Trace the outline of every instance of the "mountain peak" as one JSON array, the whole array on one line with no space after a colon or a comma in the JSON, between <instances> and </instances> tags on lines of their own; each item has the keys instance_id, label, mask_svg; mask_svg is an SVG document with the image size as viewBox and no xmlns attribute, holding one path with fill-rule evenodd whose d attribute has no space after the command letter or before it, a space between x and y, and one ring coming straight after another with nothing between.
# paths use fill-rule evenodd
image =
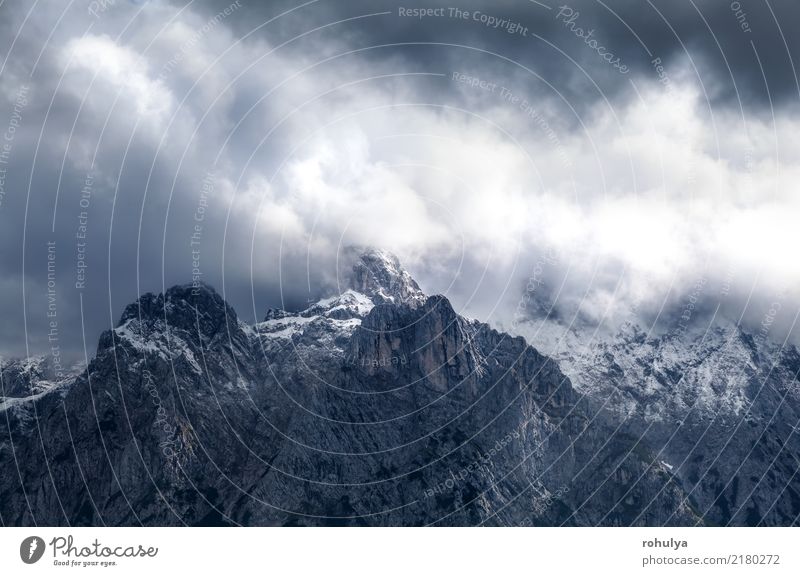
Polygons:
<instances>
[{"instance_id":1,"label":"mountain peak","mask_svg":"<svg viewBox=\"0 0 800 576\"><path fill-rule=\"evenodd\" d=\"M426 297L416 282L402 266L398 257L387 251L376 249L367 249L360 254L352 269L349 280L350 287L354 290L370 297L377 303L403 303L415 307L425 302Z\"/></svg>"},{"instance_id":2,"label":"mountain peak","mask_svg":"<svg viewBox=\"0 0 800 576\"><path fill-rule=\"evenodd\" d=\"M203 312L217 316L224 316L226 312L229 316L236 318L235 312L212 286L202 282L198 284L189 284L175 285L161 294L156 294L149 292L143 294L134 302L125 307L117 326L120 327L131 319L156 320L166 318L169 324L175 323L180 324L181 317L189 315L190 327L194 321L195 311Z\"/></svg>"}]
</instances>

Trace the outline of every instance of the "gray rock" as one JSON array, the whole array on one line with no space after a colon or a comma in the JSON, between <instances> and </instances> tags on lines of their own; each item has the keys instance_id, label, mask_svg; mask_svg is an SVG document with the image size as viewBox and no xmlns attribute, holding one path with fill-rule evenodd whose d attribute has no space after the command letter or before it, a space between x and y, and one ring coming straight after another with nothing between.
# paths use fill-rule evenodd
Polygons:
<instances>
[{"instance_id":1,"label":"gray rock","mask_svg":"<svg viewBox=\"0 0 800 576\"><path fill-rule=\"evenodd\" d=\"M597 398L577 391L555 361L517 338L457 315L445 296L425 296L393 256L370 250L354 266L349 289L299 312L268 313L264 322L251 326L239 320L234 310L210 287L176 286L162 295L147 294L125 309L117 328L102 335L95 358L82 373L43 393L23 395L0 407L9 424L0 436L0 460L6 472L0 480L0 514L5 525L563 525L699 524L711 492L693 490L686 477L659 463L658 446L636 426L620 426L620 411L595 410ZM748 524L750 516L735 516L734 523ZM779 524L781 516L771 515L764 521Z\"/></svg>"}]
</instances>

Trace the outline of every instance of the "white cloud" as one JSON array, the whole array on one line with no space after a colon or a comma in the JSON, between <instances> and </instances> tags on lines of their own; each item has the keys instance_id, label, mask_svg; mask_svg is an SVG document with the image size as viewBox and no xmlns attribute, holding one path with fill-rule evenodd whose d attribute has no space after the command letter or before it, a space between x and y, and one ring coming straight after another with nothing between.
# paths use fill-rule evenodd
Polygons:
<instances>
[{"instance_id":1,"label":"white cloud","mask_svg":"<svg viewBox=\"0 0 800 576\"><path fill-rule=\"evenodd\" d=\"M149 74L146 60L130 48L119 45L106 35L88 35L68 41L62 54L62 63L66 66L71 62L73 69L85 71L89 74L71 74L69 87L82 96L89 82L96 76L89 99L90 103L101 104L95 110L102 110L103 100L110 104L119 94L124 103L117 114L124 114L132 108L138 116L148 116L152 122L163 122L171 108L172 100L171 94L161 82Z\"/></svg>"},{"instance_id":2,"label":"white cloud","mask_svg":"<svg viewBox=\"0 0 800 576\"><path fill-rule=\"evenodd\" d=\"M639 83L641 97L611 110L600 102L577 130L557 118L553 102L536 103L549 122L547 127L490 93L471 98L472 114L436 106L412 106L418 86L448 88L449 78L354 81L377 74L369 62L352 56L304 72L316 52L307 45L277 51L263 38L240 42L220 23L167 74L162 71L205 20L188 10L178 23L166 24L175 9L159 6L131 23L132 43L116 42L102 28L120 25L109 11L91 36L63 38L56 61L62 69L72 57L61 91L80 102L93 75L98 76L86 97L86 115L71 146L92 149L115 97L121 97L109 120L98 171L114 175L136 119L146 126L149 137L135 142L127 161L141 157L148 167L157 144L165 137L158 159L167 174L152 183L151 197L174 196L165 225L163 203L145 217L144 225L188 232L197 202L198 184L218 155L216 186L205 224L204 262L213 271L220 260L223 230L229 255L225 262L226 284L249 282L251 272L260 286L276 282L277 254L301 256L310 249L317 259L331 258L343 244L378 245L395 251L421 275L420 281L431 291L446 291L453 277L447 273L464 257L464 271L451 293L462 304L477 290L470 309L485 319L498 302L497 319L511 316L528 273L545 247L557 248L560 259L548 279L561 305L600 320L612 308L636 299L658 307L672 282L678 289L668 297L679 300L698 276L734 279L730 293L744 302L756 279L755 307L786 286L788 299L800 301L800 263L792 252L800 243L800 201L795 191L800 172L800 118L784 112L775 120L715 112L712 122L698 91L691 85L674 83L668 93L657 83ZM165 258L188 263L186 242L169 245ZM250 246L256 246L256 270L250 270ZM396 61L393 72L408 73L401 59ZM141 186L142 172L126 174ZM241 115L268 95L246 118ZM177 276L182 267L164 267ZM194 92L178 105L197 80Z\"/></svg>"}]
</instances>

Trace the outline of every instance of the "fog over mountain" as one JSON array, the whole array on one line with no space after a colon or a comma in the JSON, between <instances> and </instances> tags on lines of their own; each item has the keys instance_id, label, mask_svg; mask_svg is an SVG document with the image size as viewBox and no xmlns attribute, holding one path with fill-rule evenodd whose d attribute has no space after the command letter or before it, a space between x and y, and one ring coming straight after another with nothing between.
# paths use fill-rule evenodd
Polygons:
<instances>
[{"instance_id":1,"label":"fog over mountain","mask_svg":"<svg viewBox=\"0 0 800 576\"><path fill-rule=\"evenodd\" d=\"M794 525L800 514L797 460L800 285L800 194L800 40L790 27L800 20L800 4L789 2L658 0L491 1L279 0L82 0L77 2L0 0L0 348L0 406L9 434L0 438L0 463L18 473L0 481L1 524L299 524ZM441 488L455 474L459 486Z\"/></svg>"},{"instance_id":2,"label":"fog over mountain","mask_svg":"<svg viewBox=\"0 0 800 576\"><path fill-rule=\"evenodd\" d=\"M162 294L147 293L126 307L114 329L103 333L88 368L60 376L47 361L26 360L2 366L3 397L0 408L9 432L0 439L0 467L17 472L0 477L0 521L4 525L44 525L515 526L792 526L800 519L800 481L797 471L800 355L795 347L779 347L732 324L699 334L674 331L657 339L630 325L611 342L590 344L576 332L554 345L549 330L537 330L535 340L548 356L519 339L457 314L445 296L425 294L394 254L372 249L356 254L339 291L297 312L269 308L262 322L248 324L207 284L176 285Z\"/></svg>"},{"instance_id":3,"label":"fog over mountain","mask_svg":"<svg viewBox=\"0 0 800 576\"><path fill-rule=\"evenodd\" d=\"M8 1L0 7L2 127L12 129L3 158L0 242L2 279L0 347L5 357L49 352L48 272L54 280L60 346L69 358L81 360L100 331L113 325L123 306L147 290L162 290L200 274L253 321L266 306L300 309L336 282L336 258L345 246L377 246L396 252L427 291L446 293L460 312L509 328L532 276L543 283L536 296L563 319L615 328L634 309L645 323L669 321L692 299L694 321L705 321L716 312L755 329L778 303L770 330L775 339L795 338L800 268L791 252L798 243L798 88L794 67L798 43L778 25L797 16L795 5L745 6L744 17L725 2L703 7L683 2L630 3L465 3L469 17L454 17L443 3L398 5L379 2L201 2L27 3ZM398 8L429 8L439 15L401 16ZM596 50L598 45L628 68L624 75ZM48 241L55 260L48 270Z\"/></svg>"}]
</instances>

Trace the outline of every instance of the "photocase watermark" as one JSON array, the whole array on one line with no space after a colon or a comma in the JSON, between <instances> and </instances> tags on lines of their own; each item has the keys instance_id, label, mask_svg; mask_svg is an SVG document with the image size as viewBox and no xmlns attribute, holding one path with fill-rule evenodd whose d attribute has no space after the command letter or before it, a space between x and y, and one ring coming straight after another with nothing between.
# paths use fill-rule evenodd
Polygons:
<instances>
[{"instance_id":1,"label":"photocase watermark","mask_svg":"<svg viewBox=\"0 0 800 576\"><path fill-rule=\"evenodd\" d=\"M546 268L554 265L558 260L558 252L549 245L545 250L543 255L536 261L532 269L522 296L515 309L511 324L511 329L516 330L521 322L526 321L529 317L528 307L536 294L544 284L544 276Z\"/></svg>"},{"instance_id":2,"label":"photocase watermark","mask_svg":"<svg viewBox=\"0 0 800 576\"><path fill-rule=\"evenodd\" d=\"M747 16L746 12L744 10L741 2L736 0L730 3L730 9L737 21L741 30L745 33L751 33L752 31Z\"/></svg>"},{"instance_id":3,"label":"photocase watermark","mask_svg":"<svg viewBox=\"0 0 800 576\"><path fill-rule=\"evenodd\" d=\"M594 36L594 29L586 31L582 28L576 25L581 13L568 5L561 5L555 16L556 20L561 20L565 27L577 37L583 40L586 45L593 50L604 60L622 74L626 74L630 71L626 65L622 64L620 57L616 56L613 52L602 46Z\"/></svg>"},{"instance_id":4,"label":"photocase watermark","mask_svg":"<svg viewBox=\"0 0 800 576\"><path fill-rule=\"evenodd\" d=\"M89 4L87 8L88 14L94 18L99 18L101 14L108 10L111 6L112 8L115 4L116 0L92 0Z\"/></svg>"},{"instance_id":5,"label":"photocase watermark","mask_svg":"<svg viewBox=\"0 0 800 576\"><path fill-rule=\"evenodd\" d=\"M558 135L550 125L546 117L539 111L525 98L516 94L510 89L495 82L489 81L476 76L472 76L458 71L453 71L450 77L456 83L497 95L504 101L516 107L526 116L542 131L549 142L554 146L556 153L565 169L572 169L572 163Z\"/></svg>"},{"instance_id":6,"label":"photocase watermark","mask_svg":"<svg viewBox=\"0 0 800 576\"><path fill-rule=\"evenodd\" d=\"M458 83L467 85L472 88L476 88L494 93L496 93L498 87L497 83L484 80L476 76L471 76L457 71L453 71L451 77L452 80Z\"/></svg>"},{"instance_id":7,"label":"photocase watermark","mask_svg":"<svg viewBox=\"0 0 800 576\"><path fill-rule=\"evenodd\" d=\"M361 357L356 354L349 354L344 359L345 363L353 366L357 365L363 367L371 367L375 368L379 367L404 366L408 364L408 358L404 355L394 355L386 357L382 356L377 358L373 358Z\"/></svg>"},{"instance_id":8,"label":"photocase watermark","mask_svg":"<svg viewBox=\"0 0 800 576\"><path fill-rule=\"evenodd\" d=\"M723 277L722 284L720 290L720 296L724 297L729 295L735 276L735 271L733 265L729 263L726 270L725 276Z\"/></svg>"},{"instance_id":9,"label":"photocase watermark","mask_svg":"<svg viewBox=\"0 0 800 576\"><path fill-rule=\"evenodd\" d=\"M93 191L94 175L90 172L86 176L83 186L80 193L79 206L78 223L75 236L76 240L75 288L82 291L85 287L87 266L86 257L89 210Z\"/></svg>"},{"instance_id":10,"label":"photocase watermark","mask_svg":"<svg viewBox=\"0 0 800 576\"><path fill-rule=\"evenodd\" d=\"M34 564L40 560L44 554L46 549L45 543L43 539L37 536L32 536L24 539L20 546L20 559L26 564Z\"/></svg>"},{"instance_id":11,"label":"photocase watermark","mask_svg":"<svg viewBox=\"0 0 800 576\"><path fill-rule=\"evenodd\" d=\"M752 342L758 351L760 346L768 345L771 339L770 335L774 323L781 310L783 301L788 290L788 286L782 286L774 296L761 320L758 331L752 335ZM738 367L735 376L731 370L727 377L727 381L734 382L745 374L751 367L750 361L746 358L742 358L735 346L726 346L723 350L723 356L726 361L737 363ZM767 347L766 354L767 360L766 364L777 362L777 356L784 350L784 346L776 346L771 351ZM733 331L732 339L738 332L738 325Z\"/></svg>"},{"instance_id":12,"label":"photocase watermark","mask_svg":"<svg viewBox=\"0 0 800 576\"><path fill-rule=\"evenodd\" d=\"M202 182L201 190L200 194L193 218L193 228L190 237L189 246L191 251L192 289L192 296L198 296L200 292L201 282L203 273L201 269L201 248L204 224L206 212L208 208L208 198L213 193L214 187L214 174L208 171Z\"/></svg>"},{"instance_id":13,"label":"photocase watermark","mask_svg":"<svg viewBox=\"0 0 800 576\"><path fill-rule=\"evenodd\" d=\"M542 485L540 488L531 483L530 488L534 496L532 503L534 512L538 515L542 515L557 501L561 500L569 491L568 485L560 485L555 491L551 491ZM536 526L533 517L527 517L514 526L521 527L531 527Z\"/></svg>"},{"instance_id":14,"label":"photocase watermark","mask_svg":"<svg viewBox=\"0 0 800 576\"><path fill-rule=\"evenodd\" d=\"M768 309L763 318L756 337L764 341L768 340L772 325L781 309L782 305L781 299L779 298L770 303Z\"/></svg>"},{"instance_id":15,"label":"photocase watermark","mask_svg":"<svg viewBox=\"0 0 800 576\"><path fill-rule=\"evenodd\" d=\"M517 106L525 115L531 119L534 123L545 135L548 141L553 145L560 160L564 168L571 169L572 163L557 134L552 128L546 118L526 99L520 97L507 88L502 88L500 92L500 97L513 105Z\"/></svg>"},{"instance_id":16,"label":"photocase watermark","mask_svg":"<svg viewBox=\"0 0 800 576\"><path fill-rule=\"evenodd\" d=\"M56 241L47 241L47 248L46 271L46 297L47 339L50 346L50 353L52 357L54 377L58 380L64 378L65 370L63 364L59 340L60 340L57 297L56 254Z\"/></svg>"},{"instance_id":17,"label":"photocase watermark","mask_svg":"<svg viewBox=\"0 0 800 576\"><path fill-rule=\"evenodd\" d=\"M81 545L76 543L72 535L54 537L49 543L52 552L53 566L86 567L111 567L117 565L117 561L110 559L130 558L153 558L157 556L160 548L141 544L133 545L105 545L96 538L91 542Z\"/></svg>"},{"instance_id":18,"label":"photocase watermark","mask_svg":"<svg viewBox=\"0 0 800 576\"><path fill-rule=\"evenodd\" d=\"M498 454L512 441L519 438L521 434L520 429L516 429L497 441L489 451L455 473L451 470L449 470L450 477L431 488L425 489L424 494L425 498L429 498L437 494L441 494L446 490L451 490L482 467L491 465L493 458Z\"/></svg>"},{"instance_id":19,"label":"photocase watermark","mask_svg":"<svg viewBox=\"0 0 800 576\"><path fill-rule=\"evenodd\" d=\"M789 287L784 285L774 294L760 323L757 331L754 335L755 342L763 344L769 341L772 328L775 321L782 308ZM781 346L776 353L783 349Z\"/></svg>"},{"instance_id":20,"label":"photocase watermark","mask_svg":"<svg viewBox=\"0 0 800 576\"><path fill-rule=\"evenodd\" d=\"M696 308L697 304L705 290L707 282L706 278L702 277L695 283L693 288L686 301L683 305L677 328L678 332L684 332L689 326L692 317Z\"/></svg>"},{"instance_id":21,"label":"photocase watermark","mask_svg":"<svg viewBox=\"0 0 800 576\"><path fill-rule=\"evenodd\" d=\"M142 376L145 383L145 389L151 397L152 402L156 408L156 416L154 424L159 431L163 439L158 445L161 449L163 456L171 460L174 459L181 453L183 448L177 438L179 431L178 427L168 421L168 415L163 405L155 382L152 375L149 371L144 370Z\"/></svg>"},{"instance_id":22,"label":"photocase watermark","mask_svg":"<svg viewBox=\"0 0 800 576\"><path fill-rule=\"evenodd\" d=\"M513 441L521 437L522 430L528 423L527 421L495 442L489 450L474 460L468 465L459 469L457 473L449 470L449 478L443 481L438 483L433 487L424 490L424 496L426 499L441 494L452 489L483 468L491 466L494 459L507 446ZM534 449L533 455L539 457L543 454L541 446L537 445Z\"/></svg>"},{"instance_id":23,"label":"photocase watermark","mask_svg":"<svg viewBox=\"0 0 800 576\"><path fill-rule=\"evenodd\" d=\"M743 178L744 182L744 188L747 193L751 193L753 190L753 175L755 171L755 157L754 159L755 150L753 146L748 142L744 149L744 174Z\"/></svg>"},{"instance_id":24,"label":"photocase watermark","mask_svg":"<svg viewBox=\"0 0 800 576\"><path fill-rule=\"evenodd\" d=\"M6 194L6 189L7 169L10 159L14 141L22 120L22 113L24 109L28 104L28 97L29 89L28 85L22 84L17 91L10 119L3 134L2 141L0 144L0 208L2 208Z\"/></svg>"},{"instance_id":25,"label":"photocase watermark","mask_svg":"<svg viewBox=\"0 0 800 576\"><path fill-rule=\"evenodd\" d=\"M518 35L524 37L528 37L528 28L517 21L507 18L498 17L481 11L471 11L456 7L438 7L416 8L398 7L398 16L422 20L428 18L446 18L467 21L473 21L481 24L488 28L501 30L511 35Z\"/></svg>"},{"instance_id":26,"label":"photocase watermark","mask_svg":"<svg viewBox=\"0 0 800 576\"><path fill-rule=\"evenodd\" d=\"M179 49L162 68L157 79L162 80L167 78L174 70L186 57L203 37L213 30L221 22L232 14L237 10L242 7L241 0L236 0L224 9L220 11L211 18L187 40L181 45Z\"/></svg>"},{"instance_id":27,"label":"photocase watermark","mask_svg":"<svg viewBox=\"0 0 800 576\"><path fill-rule=\"evenodd\" d=\"M651 64L658 78L658 82L663 86L666 93L673 98L677 96L674 86L666 68L660 57L656 57L651 60ZM686 173L686 184L690 186L694 184L696 176L695 160L696 154L690 154L685 165ZM690 150L692 145L691 139L686 134L682 134L678 146L678 150Z\"/></svg>"},{"instance_id":28,"label":"photocase watermark","mask_svg":"<svg viewBox=\"0 0 800 576\"><path fill-rule=\"evenodd\" d=\"M545 488L544 491L539 490L532 485L531 486L536 495L533 502L534 508L537 513L543 513L556 501L562 499L569 491L569 487L565 485L560 486L556 491L552 492Z\"/></svg>"}]
</instances>

